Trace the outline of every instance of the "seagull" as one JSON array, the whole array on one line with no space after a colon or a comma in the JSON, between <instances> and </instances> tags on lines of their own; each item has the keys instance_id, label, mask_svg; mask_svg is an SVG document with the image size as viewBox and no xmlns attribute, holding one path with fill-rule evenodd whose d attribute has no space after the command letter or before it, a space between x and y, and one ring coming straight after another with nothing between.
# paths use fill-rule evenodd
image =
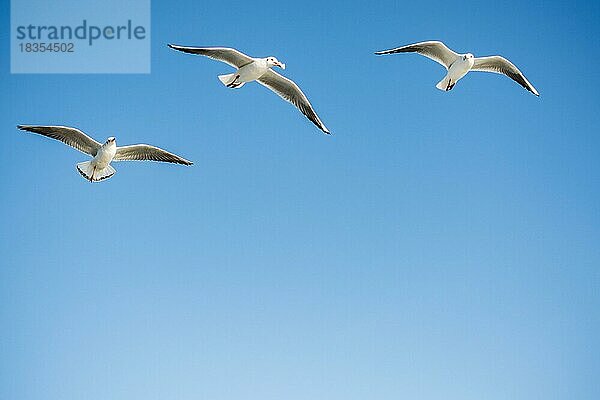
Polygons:
<instances>
[{"instance_id":1,"label":"seagull","mask_svg":"<svg viewBox=\"0 0 600 400\"><path fill-rule=\"evenodd\" d=\"M60 141L94 158L89 161L81 162L76 165L78 171L85 179L91 182L96 182L110 178L117 171L109 164L113 161L140 160L148 160L175 163L192 166L192 162L159 148L145 144L140 144L117 147L115 137L110 137L102 144L93 139L80 130L75 128L63 126L47 126L17 125L18 129L35 133Z\"/></svg>"},{"instance_id":2,"label":"seagull","mask_svg":"<svg viewBox=\"0 0 600 400\"><path fill-rule=\"evenodd\" d=\"M451 50L443 43L439 41L426 41L396 48L377 52L375 54L379 55L410 52L416 52L437 62L446 68L448 71L447 75L435 86L441 90L448 91L452 89L457 82L470 71L476 71L491 72L505 75L512 79L529 91L535 95L540 96L538 92L530 82L529 82L517 67L508 60L500 56L476 57L472 53L459 54Z\"/></svg>"},{"instance_id":3,"label":"seagull","mask_svg":"<svg viewBox=\"0 0 600 400\"><path fill-rule=\"evenodd\" d=\"M223 62L237 69L235 73L217 76L226 87L233 88L239 88L248 82L255 81L273 91L282 98L295 106L312 122L327 135L331 133L319 118L306 96L296 83L272 70L276 66L284 70L286 66L274 57L258 58L251 57L233 48L215 47L197 48L168 44L170 48L187 53L201 55Z\"/></svg>"}]
</instances>

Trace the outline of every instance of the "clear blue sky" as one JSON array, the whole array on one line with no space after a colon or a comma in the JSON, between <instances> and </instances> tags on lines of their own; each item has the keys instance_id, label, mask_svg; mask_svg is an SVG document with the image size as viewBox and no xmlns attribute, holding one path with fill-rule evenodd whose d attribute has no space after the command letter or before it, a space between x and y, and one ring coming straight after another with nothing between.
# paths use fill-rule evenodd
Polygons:
<instances>
[{"instance_id":1,"label":"clear blue sky","mask_svg":"<svg viewBox=\"0 0 600 400\"><path fill-rule=\"evenodd\" d=\"M600 399L600 123L598 81L600 4L596 2L533 2L473 3L372 1L232 2L152 1L152 73L148 75L9 75L9 4L1 2L0 117L3 144L0 148L0 398L61 400L238 399L344 399ZM166 43L234 46L254 56L274 55L287 64L286 75L299 83L334 136L326 137L290 105L255 83L236 91L224 88L215 76L231 71L225 64L168 50ZM83 181L74 166L87 157L55 141L15 130L16 124L61 124L79 127L100 140L114 135L121 144L147 142L169 149L195 161L192 168L154 163L119 163L114 178L96 185ZM542 93L539 99L505 77L473 72L447 94L434 88L445 72L438 64L416 55L374 56L374 51L433 38L442 40L455 50L480 55L500 54L510 58Z\"/></svg>"}]
</instances>

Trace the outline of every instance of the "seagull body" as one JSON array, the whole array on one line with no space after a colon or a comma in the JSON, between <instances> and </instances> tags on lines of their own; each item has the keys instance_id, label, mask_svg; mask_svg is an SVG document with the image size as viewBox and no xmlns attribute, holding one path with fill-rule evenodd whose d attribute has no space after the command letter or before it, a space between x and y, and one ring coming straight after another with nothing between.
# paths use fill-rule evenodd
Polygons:
<instances>
[{"instance_id":1,"label":"seagull body","mask_svg":"<svg viewBox=\"0 0 600 400\"><path fill-rule=\"evenodd\" d=\"M170 48L187 53L201 55L226 63L236 69L235 73L218 76L219 80L226 86L230 88L239 88L248 82L256 81L274 92L282 98L295 106L312 122L326 134L331 134L317 115L305 94L301 90L296 83L274 71L273 67L285 68L285 64L280 62L275 57L253 58L235 49L214 47L204 48L179 46L168 44Z\"/></svg>"},{"instance_id":2,"label":"seagull body","mask_svg":"<svg viewBox=\"0 0 600 400\"><path fill-rule=\"evenodd\" d=\"M454 62L450 66L447 73L446 77L435 86L438 88L447 91L452 89L456 83L469 72L472 68L474 63L474 59L473 55L469 53L464 56L466 57L460 57Z\"/></svg>"},{"instance_id":3,"label":"seagull body","mask_svg":"<svg viewBox=\"0 0 600 400\"><path fill-rule=\"evenodd\" d=\"M91 161L81 163L77 164L77 168L81 175L92 182L110 178L116 171L110 165L114 158L117 150L116 141L115 137L109 137L104 144L101 145L96 154ZM91 168L91 174L89 171Z\"/></svg>"},{"instance_id":4,"label":"seagull body","mask_svg":"<svg viewBox=\"0 0 600 400\"><path fill-rule=\"evenodd\" d=\"M239 88L248 82L251 82L257 80L266 73L274 66L278 66L283 69L285 69L285 65L272 57L267 58L255 59L254 61L240 67L235 73L218 76L222 83L231 88Z\"/></svg>"},{"instance_id":5,"label":"seagull body","mask_svg":"<svg viewBox=\"0 0 600 400\"><path fill-rule=\"evenodd\" d=\"M80 151L93 157L90 161L81 162L76 165L79 172L83 177L91 182L95 182L110 178L117 171L109 164L113 161L140 160L146 160L176 163L186 165L192 165L192 162L154 146L143 144L117 147L115 137L109 137L102 145L78 129L64 126L41 126L19 125L18 129L35 133L58 140Z\"/></svg>"},{"instance_id":6,"label":"seagull body","mask_svg":"<svg viewBox=\"0 0 600 400\"><path fill-rule=\"evenodd\" d=\"M535 88L525 77L517 67L508 60L500 56L474 57L472 53L461 54L457 53L450 49L443 43L439 41L427 41L378 52L374 53L378 55L412 52L416 52L437 62L446 68L447 74L436 86L439 90L447 91L451 90L459 80L463 77L470 71L479 71L496 73L505 75L517 82L527 90L539 97L539 94Z\"/></svg>"}]
</instances>

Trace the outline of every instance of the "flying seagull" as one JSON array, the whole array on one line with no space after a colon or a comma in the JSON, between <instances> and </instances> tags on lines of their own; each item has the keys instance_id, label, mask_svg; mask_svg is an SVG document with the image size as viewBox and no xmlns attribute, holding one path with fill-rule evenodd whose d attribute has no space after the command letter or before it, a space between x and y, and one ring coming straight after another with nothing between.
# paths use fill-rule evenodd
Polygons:
<instances>
[{"instance_id":1,"label":"flying seagull","mask_svg":"<svg viewBox=\"0 0 600 400\"><path fill-rule=\"evenodd\" d=\"M517 67L508 60L500 56L479 57L475 58L472 53L463 54L459 54L451 50L443 43L439 41L427 41L404 46L388 50L380 51L374 53L378 55L411 52L416 52L437 62L446 68L448 71L446 75L436 86L440 90L448 91L452 89L457 82L470 71L476 71L491 72L505 75L512 79L529 91L535 95L540 96L538 92L530 82L529 82Z\"/></svg>"},{"instance_id":2,"label":"flying seagull","mask_svg":"<svg viewBox=\"0 0 600 400\"><path fill-rule=\"evenodd\" d=\"M91 182L104 180L109 178L117 171L109 164L113 161L140 160L148 160L175 163L192 166L192 162L156 147L145 144L141 144L117 147L115 137L109 137L103 145L76 128L61 126L44 126L18 125L18 129L35 133L60 141L94 158L89 161L81 162L76 165L79 172L83 177Z\"/></svg>"},{"instance_id":3,"label":"flying seagull","mask_svg":"<svg viewBox=\"0 0 600 400\"><path fill-rule=\"evenodd\" d=\"M253 58L233 48L207 47L207 48L190 47L168 44L170 48L187 53L201 55L223 62L235 68L235 73L218 76L219 80L226 86L230 88L239 88L248 82L255 81L270 89L281 97L295 106L312 122L326 134L331 134L314 110L308 99L296 83L272 70L271 68L276 66L285 69L285 64L280 62L275 57Z\"/></svg>"}]
</instances>

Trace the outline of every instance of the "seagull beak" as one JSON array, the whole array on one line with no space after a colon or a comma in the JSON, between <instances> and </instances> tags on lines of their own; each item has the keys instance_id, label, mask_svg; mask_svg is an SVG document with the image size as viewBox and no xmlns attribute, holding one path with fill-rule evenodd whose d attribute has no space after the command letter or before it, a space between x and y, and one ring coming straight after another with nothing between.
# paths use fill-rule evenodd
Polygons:
<instances>
[{"instance_id":1,"label":"seagull beak","mask_svg":"<svg viewBox=\"0 0 600 400\"><path fill-rule=\"evenodd\" d=\"M286 67L284 63L279 62L278 61L276 65L280 67L281 69L285 70Z\"/></svg>"}]
</instances>

